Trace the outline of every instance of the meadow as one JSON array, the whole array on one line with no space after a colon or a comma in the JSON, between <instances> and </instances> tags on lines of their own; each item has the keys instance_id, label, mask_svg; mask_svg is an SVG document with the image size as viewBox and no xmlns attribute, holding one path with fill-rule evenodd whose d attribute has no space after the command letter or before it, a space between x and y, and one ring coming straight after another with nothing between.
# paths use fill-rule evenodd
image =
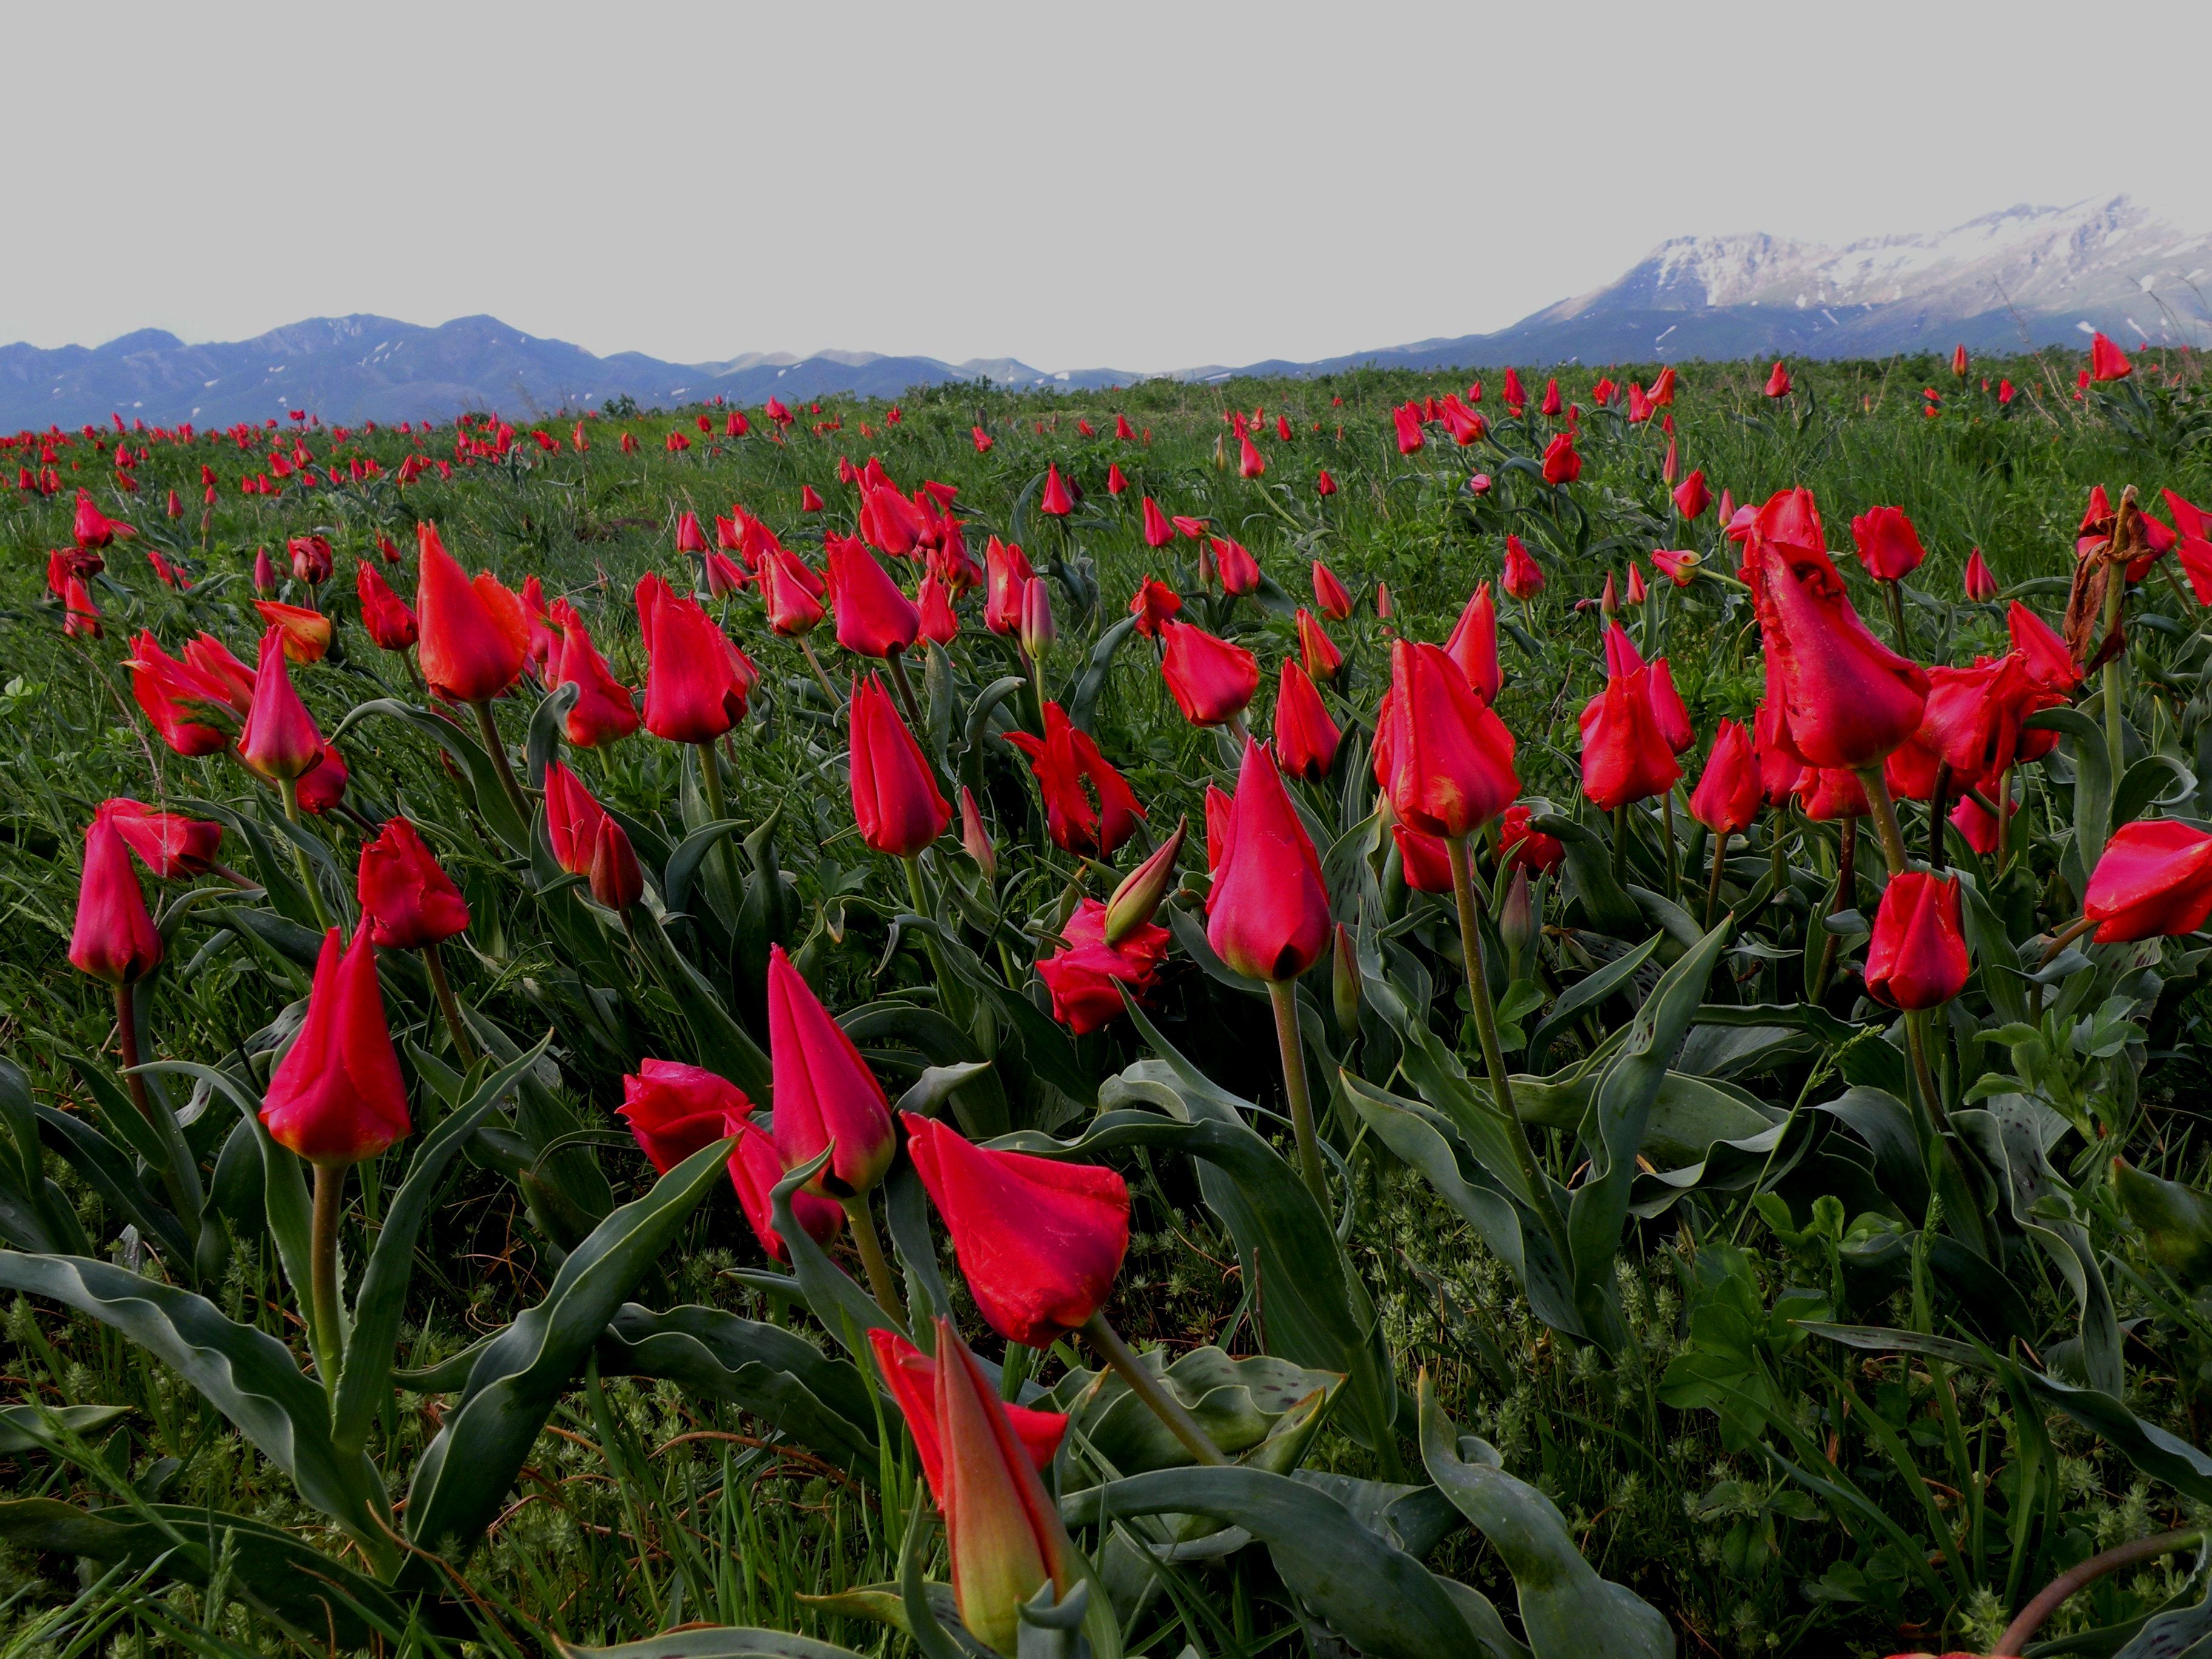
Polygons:
<instances>
[{"instance_id":1,"label":"meadow","mask_svg":"<svg viewBox=\"0 0 2212 1659\"><path fill-rule=\"evenodd\" d=\"M2087 355L1145 385L1061 398L939 386L900 400L493 414L349 430L311 410L221 433L98 425L0 441L0 1653L1062 1656L2180 1653L2212 1624L2212 1219L2200 1126L2212 879L2210 419L2193 355Z\"/></svg>"}]
</instances>

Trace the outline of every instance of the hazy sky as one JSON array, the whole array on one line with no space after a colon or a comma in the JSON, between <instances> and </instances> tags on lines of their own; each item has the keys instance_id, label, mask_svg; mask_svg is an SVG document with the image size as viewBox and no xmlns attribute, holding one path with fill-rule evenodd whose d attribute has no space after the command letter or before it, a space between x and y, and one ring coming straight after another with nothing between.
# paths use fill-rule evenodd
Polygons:
<instances>
[{"instance_id":1,"label":"hazy sky","mask_svg":"<svg viewBox=\"0 0 2212 1659\"><path fill-rule=\"evenodd\" d=\"M1826 240L1943 228L2005 206L2127 192L2191 229L2212 229L2190 78L2212 50L2212 4L1657 3L983 6L574 4L218 7L101 3L10 8L4 125L10 183L0 259L0 340L93 343L149 325L197 340L240 338L310 315L369 311L421 324L488 312L528 332L684 361L830 347L1139 370L1331 354L1493 328L1610 279L1668 235L1751 230Z\"/></svg>"}]
</instances>

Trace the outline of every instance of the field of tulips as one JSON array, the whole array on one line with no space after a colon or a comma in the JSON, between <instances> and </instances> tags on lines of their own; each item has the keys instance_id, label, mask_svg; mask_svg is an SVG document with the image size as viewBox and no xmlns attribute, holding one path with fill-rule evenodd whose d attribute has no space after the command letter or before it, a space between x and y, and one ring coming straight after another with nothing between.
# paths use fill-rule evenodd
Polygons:
<instances>
[{"instance_id":1,"label":"field of tulips","mask_svg":"<svg viewBox=\"0 0 2212 1659\"><path fill-rule=\"evenodd\" d=\"M5 1653L1050 1656L1318 1655L1431 1659L1928 1651L2180 1654L2212 1631L2212 1215L2201 1131L2212 855L2212 428L2197 362L2099 340L2087 356L1188 385L1054 398L940 387L905 401L497 416L349 431L313 412L210 433L131 422L0 438L0 1633Z\"/></svg>"}]
</instances>

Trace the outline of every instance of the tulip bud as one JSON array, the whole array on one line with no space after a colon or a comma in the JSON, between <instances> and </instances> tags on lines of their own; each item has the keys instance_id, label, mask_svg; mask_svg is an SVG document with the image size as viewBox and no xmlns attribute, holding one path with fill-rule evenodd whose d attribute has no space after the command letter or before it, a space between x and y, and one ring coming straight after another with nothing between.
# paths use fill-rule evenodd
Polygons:
<instances>
[{"instance_id":1,"label":"tulip bud","mask_svg":"<svg viewBox=\"0 0 2212 1659\"><path fill-rule=\"evenodd\" d=\"M1116 946L1150 921L1176 878L1176 866L1188 833L1188 819L1183 818L1170 838L1119 884L1107 903L1104 937L1107 945Z\"/></svg>"},{"instance_id":2,"label":"tulip bud","mask_svg":"<svg viewBox=\"0 0 2212 1659\"><path fill-rule=\"evenodd\" d=\"M1378 620L1389 622L1394 615L1391 596L1386 584L1378 582L1376 597L1376 613Z\"/></svg>"},{"instance_id":3,"label":"tulip bud","mask_svg":"<svg viewBox=\"0 0 2212 1659\"><path fill-rule=\"evenodd\" d=\"M1347 1043L1356 1039L1360 1030L1361 980L1352 937L1347 927L1340 922L1336 925L1333 957L1332 1004L1340 1033Z\"/></svg>"},{"instance_id":4,"label":"tulip bud","mask_svg":"<svg viewBox=\"0 0 2212 1659\"><path fill-rule=\"evenodd\" d=\"M961 793L962 840L964 850L982 872L987 881L996 880L997 863L994 848L971 790L963 785Z\"/></svg>"},{"instance_id":5,"label":"tulip bud","mask_svg":"<svg viewBox=\"0 0 2212 1659\"><path fill-rule=\"evenodd\" d=\"M1523 977L1523 964L1539 936L1540 926L1533 892L1525 866L1516 865L1500 913L1499 933L1508 957L1510 979L1518 981Z\"/></svg>"},{"instance_id":6,"label":"tulip bud","mask_svg":"<svg viewBox=\"0 0 2212 1659\"><path fill-rule=\"evenodd\" d=\"M271 595L276 591L277 580L274 567L264 548L257 549L254 564L252 582L255 591L264 596Z\"/></svg>"},{"instance_id":7,"label":"tulip bud","mask_svg":"<svg viewBox=\"0 0 2212 1659\"><path fill-rule=\"evenodd\" d=\"M610 817L602 820L589 873L589 887L595 902L618 912L626 911L641 899L643 889L641 872L630 842L621 825Z\"/></svg>"},{"instance_id":8,"label":"tulip bud","mask_svg":"<svg viewBox=\"0 0 2212 1659\"><path fill-rule=\"evenodd\" d=\"M1032 660L1040 659L1049 651L1057 636L1047 578L1033 577L1023 589L1019 637L1024 650Z\"/></svg>"}]
</instances>

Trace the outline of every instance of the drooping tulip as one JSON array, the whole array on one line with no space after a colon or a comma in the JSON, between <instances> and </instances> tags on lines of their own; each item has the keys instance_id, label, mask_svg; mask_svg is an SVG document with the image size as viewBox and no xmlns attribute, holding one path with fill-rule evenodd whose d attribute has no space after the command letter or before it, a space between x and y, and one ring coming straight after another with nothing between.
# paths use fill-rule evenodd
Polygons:
<instances>
[{"instance_id":1,"label":"drooping tulip","mask_svg":"<svg viewBox=\"0 0 2212 1659\"><path fill-rule=\"evenodd\" d=\"M1889 1006L1911 1011L1936 1007L1953 999L1964 988L1972 968L1963 929L1960 892L1958 878L1928 872L1905 871L1891 877L1877 910L1868 949L1864 975L1868 994Z\"/></svg>"},{"instance_id":2,"label":"drooping tulip","mask_svg":"<svg viewBox=\"0 0 2212 1659\"><path fill-rule=\"evenodd\" d=\"M1395 823L1391 826L1394 841L1400 855L1401 869L1407 886L1412 890L1441 896L1455 891L1451 848L1443 838L1414 830L1403 823Z\"/></svg>"},{"instance_id":3,"label":"drooping tulip","mask_svg":"<svg viewBox=\"0 0 2212 1659\"><path fill-rule=\"evenodd\" d=\"M1493 703L1503 684L1497 641L1497 617L1489 582L1480 583L1468 600L1443 648L1461 667L1471 689L1486 705Z\"/></svg>"},{"instance_id":4,"label":"drooping tulip","mask_svg":"<svg viewBox=\"0 0 2212 1659\"><path fill-rule=\"evenodd\" d=\"M1858 617L1822 544L1819 517L1808 490L1778 492L1754 517L1747 544L1744 566L1762 630L1771 702L1778 697L1778 740L1811 766L1855 770L1877 763L1917 729L1929 684L1923 670L1878 641Z\"/></svg>"},{"instance_id":5,"label":"drooping tulip","mask_svg":"<svg viewBox=\"0 0 2212 1659\"><path fill-rule=\"evenodd\" d=\"M70 963L81 971L120 987L143 978L158 966L165 954L161 937L153 925L127 845L112 814L96 812L85 834L83 869L68 954Z\"/></svg>"},{"instance_id":6,"label":"drooping tulip","mask_svg":"<svg viewBox=\"0 0 2212 1659\"><path fill-rule=\"evenodd\" d=\"M1262 980L1285 981L1299 976L1328 949L1330 927L1328 899L1316 854L1267 751L1248 738L1238 781L1216 848L1209 795L1209 859L1218 859L1206 904L1208 940L1216 953L1236 971Z\"/></svg>"},{"instance_id":7,"label":"drooping tulip","mask_svg":"<svg viewBox=\"0 0 2212 1659\"><path fill-rule=\"evenodd\" d=\"M1165 928L1146 921L1135 926L1117 943L1109 945L1105 937L1108 907L1086 897L1060 931L1066 948L1036 959L1036 969L1051 996L1053 1018L1078 1036L1099 1029L1123 1015L1122 987L1140 1002L1146 1001L1165 959L1170 936Z\"/></svg>"},{"instance_id":8,"label":"drooping tulip","mask_svg":"<svg viewBox=\"0 0 2212 1659\"><path fill-rule=\"evenodd\" d=\"M1972 550L1965 568L1963 582L1966 597L1971 601L1980 603L1993 602L2002 591L1979 548Z\"/></svg>"},{"instance_id":9,"label":"drooping tulip","mask_svg":"<svg viewBox=\"0 0 2212 1659\"><path fill-rule=\"evenodd\" d=\"M1428 834L1458 839L1498 815L1519 792L1514 764L1515 740L1498 717L1476 696L1458 664L1440 647L1400 640L1392 645L1392 686L1378 717L1375 743L1375 773L1401 822Z\"/></svg>"},{"instance_id":10,"label":"drooping tulip","mask_svg":"<svg viewBox=\"0 0 2212 1659\"><path fill-rule=\"evenodd\" d=\"M1146 812L1121 774L1107 761L1090 734L1072 725L1058 702L1048 702L1043 706L1044 737L1017 731L1006 733L1007 741L1028 758L1046 808L1048 832L1057 846L1073 854L1108 858L1126 842ZM1098 799L1095 811L1085 790L1086 781Z\"/></svg>"},{"instance_id":11,"label":"drooping tulip","mask_svg":"<svg viewBox=\"0 0 2212 1659\"><path fill-rule=\"evenodd\" d=\"M1187 720L1197 726L1222 724L1239 717L1258 690L1259 672L1256 657L1246 648L1189 624L1165 619L1160 626L1166 642L1161 668L1168 687Z\"/></svg>"},{"instance_id":12,"label":"drooping tulip","mask_svg":"<svg viewBox=\"0 0 2212 1659\"><path fill-rule=\"evenodd\" d=\"M416 644L419 636L417 620L411 608L397 595L376 568L365 560L357 563L356 586L364 629L380 649L393 653L404 651Z\"/></svg>"},{"instance_id":13,"label":"drooping tulip","mask_svg":"<svg viewBox=\"0 0 2212 1659\"><path fill-rule=\"evenodd\" d=\"M114 798L102 803L97 811L110 819L125 843L153 874L163 879L188 879L210 869L224 830L220 823L159 811L130 798Z\"/></svg>"},{"instance_id":14,"label":"drooping tulip","mask_svg":"<svg viewBox=\"0 0 2212 1659\"><path fill-rule=\"evenodd\" d=\"M1987 858L1998 850L1998 822L1996 817L1987 810L1972 795L1960 797L1949 816L1949 822L1957 828L1976 854Z\"/></svg>"},{"instance_id":15,"label":"drooping tulip","mask_svg":"<svg viewBox=\"0 0 2212 1659\"><path fill-rule=\"evenodd\" d=\"M1282 772L1316 783L1331 770L1341 738L1313 682L1295 659L1285 659L1282 665L1274 715L1274 754Z\"/></svg>"},{"instance_id":16,"label":"drooping tulip","mask_svg":"<svg viewBox=\"0 0 2212 1659\"><path fill-rule=\"evenodd\" d=\"M630 735L638 729L640 719L630 690L617 680L595 645L580 613L566 599L555 600L549 615L561 634L550 658L551 684L556 686L574 684L577 689L577 700L565 718L564 729L568 743L583 749L598 747Z\"/></svg>"},{"instance_id":17,"label":"drooping tulip","mask_svg":"<svg viewBox=\"0 0 2212 1659\"><path fill-rule=\"evenodd\" d=\"M2089 879L2083 916L2097 924L2095 943L2110 944L2196 933L2212 914L2212 836L2173 818L2133 821L2112 833Z\"/></svg>"},{"instance_id":18,"label":"drooping tulip","mask_svg":"<svg viewBox=\"0 0 2212 1659\"><path fill-rule=\"evenodd\" d=\"M312 1164L343 1168L377 1155L411 1130L404 1085L386 1022L369 929L362 926L343 951L336 927L325 935L301 1030L272 1075L258 1116L272 1139Z\"/></svg>"},{"instance_id":19,"label":"drooping tulip","mask_svg":"<svg viewBox=\"0 0 2212 1659\"><path fill-rule=\"evenodd\" d=\"M326 738L319 740L319 761L296 781L297 800L301 811L310 816L319 816L334 810L342 801L350 777L341 753Z\"/></svg>"},{"instance_id":20,"label":"drooping tulip","mask_svg":"<svg viewBox=\"0 0 2212 1659\"><path fill-rule=\"evenodd\" d=\"M2008 634L2013 650L2021 654L2033 674L2043 683L2065 691L2079 683L2083 674L2063 638L2037 615L2016 599L2008 605L2007 617Z\"/></svg>"},{"instance_id":21,"label":"drooping tulip","mask_svg":"<svg viewBox=\"0 0 2212 1659\"><path fill-rule=\"evenodd\" d=\"M780 945L772 945L767 981L775 1143L787 1169L806 1164L835 1143L833 1158L809 1186L839 1200L869 1191L888 1172L895 1151L895 1137L884 1091L858 1049L790 962Z\"/></svg>"},{"instance_id":22,"label":"drooping tulip","mask_svg":"<svg viewBox=\"0 0 2212 1659\"><path fill-rule=\"evenodd\" d=\"M131 654L125 665L131 670L132 696L163 741L178 755L188 757L219 753L228 747L239 715L227 685L167 653L149 630L142 630L131 641Z\"/></svg>"},{"instance_id":23,"label":"drooping tulip","mask_svg":"<svg viewBox=\"0 0 2212 1659\"><path fill-rule=\"evenodd\" d=\"M873 850L902 859L915 856L935 841L950 823L951 811L921 748L895 707L879 676L872 674L866 682L855 682L850 708L849 780L854 817L864 842Z\"/></svg>"},{"instance_id":24,"label":"drooping tulip","mask_svg":"<svg viewBox=\"0 0 2212 1659\"><path fill-rule=\"evenodd\" d=\"M253 605L264 623L282 630L285 657L291 662L306 665L319 662L326 653L334 632L331 620L315 610L257 599Z\"/></svg>"},{"instance_id":25,"label":"drooping tulip","mask_svg":"<svg viewBox=\"0 0 2212 1659\"><path fill-rule=\"evenodd\" d=\"M1927 556L1911 520L1900 508L1878 505L1851 519L1851 528L1857 556L1869 574L1879 580L1897 581L1917 568Z\"/></svg>"},{"instance_id":26,"label":"drooping tulip","mask_svg":"<svg viewBox=\"0 0 2212 1659\"><path fill-rule=\"evenodd\" d=\"M409 819L396 815L386 821L378 837L362 846L356 883L362 910L375 945L388 949L420 949L465 931L471 920L465 899Z\"/></svg>"},{"instance_id":27,"label":"drooping tulip","mask_svg":"<svg viewBox=\"0 0 2212 1659\"><path fill-rule=\"evenodd\" d=\"M286 659L283 629L272 624L262 635L252 703L238 737L239 758L258 775L272 780L298 779L321 763L323 744L319 732L292 684Z\"/></svg>"},{"instance_id":28,"label":"drooping tulip","mask_svg":"<svg viewBox=\"0 0 2212 1659\"><path fill-rule=\"evenodd\" d=\"M519 680L526 658L530 635L521 599L487 571L471 580L444 548L434 525L426 520L418 525L417 618L420 666L425 681L434 689L461 702L481 703L501 695Z\"/></svg>"},{"instance_id":29,"label":"drooping tulip","mask_svg":"<svg viewBox=\"0 0 2212 1659\"><path fill-rule=\"evenodd\" d=\"M1721 838L1743 830L1754 821L1765 798L1755 753L1749 732L1732 720L1724 719L1720 722L1703 773L1688 801L1692 816Z\"/></svg>"}]
</instances>

